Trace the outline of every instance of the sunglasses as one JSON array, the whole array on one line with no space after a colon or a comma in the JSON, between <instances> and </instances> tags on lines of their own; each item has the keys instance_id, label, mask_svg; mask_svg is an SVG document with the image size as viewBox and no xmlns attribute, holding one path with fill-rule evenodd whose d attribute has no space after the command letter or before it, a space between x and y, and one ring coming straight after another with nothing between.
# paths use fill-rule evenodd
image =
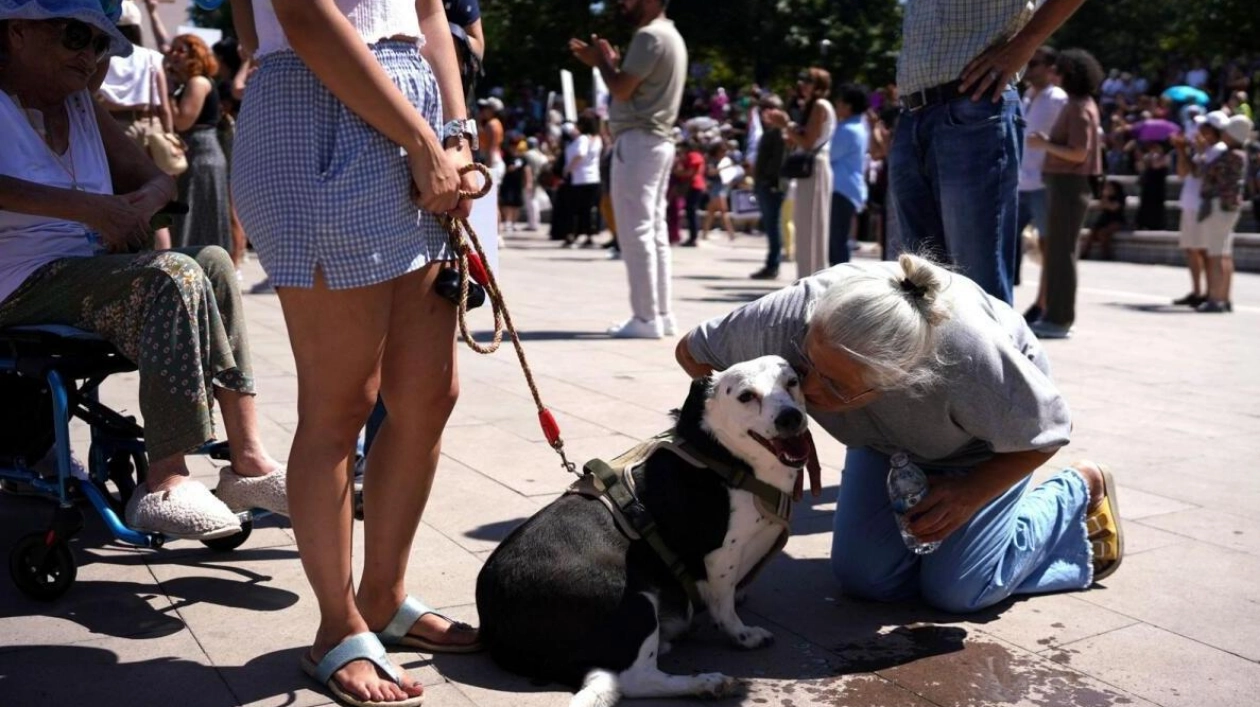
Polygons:
<instances>
[{"instance_id":1,"label":"sunglasses","mask_svg":"<svg viewBox=\"0 0 1260 707\"><path fill-rule=\"evenodd\" d=\"M55 20L54 23L62 26L60 40L62 47L72 52L79 52L90 47L97 59L98 64L104 61L110 57L109 52L112 40L108 34L96 32L92 26L79 20L71 19L69 20Z\"/></svg>"},{"instance_id":2,"label":"sunglasses","mask_svg":"<svg viewBox=\"0 0 1260 707\"><path fill-rule=\"evenodd\" d=\"M1042 66L1046 64L1043 60L1033 59L1028 62L1027 65L1030 69L1031 68Z\"/></svg>"},{"instance_id":3,"label":"sunglasses","mask_svg":"<svg viewBox=\"0 0 1260 707\"><path fill-rule=\"evenodd\" d=\"M847 395L838 383L821 372L797 342L793 341L792 345L799 358L803 363L803 370L796 371L803 378L807 376L812 372L816 373L827 393L843 405L851 405L875 393L876 389L870 388L855 395Z\"/></svg>"}]
</instances>

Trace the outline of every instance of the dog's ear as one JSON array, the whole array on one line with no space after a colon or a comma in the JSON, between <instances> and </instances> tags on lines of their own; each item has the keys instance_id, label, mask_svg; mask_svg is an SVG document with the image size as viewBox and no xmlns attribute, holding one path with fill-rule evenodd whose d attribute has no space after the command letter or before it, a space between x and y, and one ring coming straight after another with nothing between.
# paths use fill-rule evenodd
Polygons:
<instances>
[{"instance_id":1,"label":"dog's ear","mask_svg":"<svg viewBox=\"0 0 1260 707\"><path fill-rule=\"evenodd\" d=\"M715 383L711 374L692 380L688 396L682 407L673 411L676 422L678 428L699 429L705 410L705 404L712 394Z\"/></svg>"}]
</instances>

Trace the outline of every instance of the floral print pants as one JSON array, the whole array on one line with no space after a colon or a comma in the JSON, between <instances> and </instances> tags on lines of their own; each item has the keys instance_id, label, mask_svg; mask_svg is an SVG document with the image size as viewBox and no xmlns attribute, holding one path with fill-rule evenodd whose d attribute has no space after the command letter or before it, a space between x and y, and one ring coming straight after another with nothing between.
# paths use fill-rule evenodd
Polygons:
<instances>
[{"instance_id":1,"label":"floral print pants","mask_svg":"<svg viewBox=\"0 0 1260 707\"><path fill-rule=\"evenodd\" d=\"M39 268L0 304L0 327L39 324L62 324L93 332L106 339L139 368L139 401L149 459L156 460L187 452L214 438L212 385L251 396L254 388L239 289L229 254L217 245L158 252L59 259Z\"/></svg>"}]
</instances>

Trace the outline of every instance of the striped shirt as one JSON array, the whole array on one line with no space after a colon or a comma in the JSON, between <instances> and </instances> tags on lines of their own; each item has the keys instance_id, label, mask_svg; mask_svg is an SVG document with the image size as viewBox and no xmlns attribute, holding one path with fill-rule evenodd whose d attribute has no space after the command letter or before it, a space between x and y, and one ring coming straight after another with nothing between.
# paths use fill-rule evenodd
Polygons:
<instances>
[{"instance_id":1,"label":"striped shirt","mask_svg":"<svg viewBox=\"0 0 1260 707\"><path fill-rule=\"evenodd\" d=\"M962 71L969 62L992 44L1009 39L1028 22L1040 0L905 0L902 48L898 63L897 80L899 91L906 94L926 89L958 79Z\"/></svg>"}]
</instances>

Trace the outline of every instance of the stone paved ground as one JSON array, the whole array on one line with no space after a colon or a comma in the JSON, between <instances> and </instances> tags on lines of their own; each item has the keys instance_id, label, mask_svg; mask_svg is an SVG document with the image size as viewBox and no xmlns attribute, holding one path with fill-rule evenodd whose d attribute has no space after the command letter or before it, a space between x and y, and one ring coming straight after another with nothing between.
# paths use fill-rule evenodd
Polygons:
<instances>
[{"instance_id":1,"label":"stone paved ground","mask_svg":"<svg viewBox=\"0 0 1260 707\"><path fill-rule=\"evenodd\" d=\"M1237 277L1235 315L1207 316L1162 306L1185 291L1185 272L1165 267L1085 262L1076 338L1048 344L1059 380L1076 413L1076 437L1059 461L1088 455L1112 463L1119 480L1130 553L1121 572L1091 591L1017 601L973 617L946 616L916 605L880 606L841 598L828 570L829 523L843 450L829 441L821 449L828 470L826 499L799 509L788 549L752 588L742 616L777 632L778 641L766 651L738 652L705 629L663 661L671 671L719 670L750 680L748 696L720 704L803 706L1106 705L1229 706L1255 704L1260 678L1260 476L1254 473L1260 423L1260 276ZM77 586L55 604L31 603L0 577L0 705L209 706L244 704L301 707L330 703L297 669L298 658L313 633L317 615L287 527L275 519L260 521L251 539L235 553L215 554L195 543L177 542L158 552L130 550L108 543L94 517L74 546L80 566ZM538 240L519 239L504 255L504 281L547 400L556 411L575 459L612 454L667 425L666 411L684 397L686 380L672 362L672 342L610 341L599 333L626 310L623 267L593 250L560 251ZM473 585L480 563L511 528L551 499L568 482L539 433L523 382L510 352L484 357L461 352L463 394L446 438L439 479L411 559L410 588L457 616L474 620ZM757 239L744 237L676 253L677 314L685 327L768 291L769 287L746 279L761 255ZM568 693L502 673L486 658L400 655L429 686L427 705L565 706ZM295 421L295 381L280 310L273 294L246 298L264 418L263 433L276 455L285 456ZM48 508L38 501L4 498L0 500L0 548L43 523ZM106 399L134 410L134 380L119 376L108 386ZM196 473L211 480L213 468L201 462ZM1019 290L1021 305L1032 296L1027 285ZM251 263L248 282L262 277Z\"/></svg>"}]
</instances>

